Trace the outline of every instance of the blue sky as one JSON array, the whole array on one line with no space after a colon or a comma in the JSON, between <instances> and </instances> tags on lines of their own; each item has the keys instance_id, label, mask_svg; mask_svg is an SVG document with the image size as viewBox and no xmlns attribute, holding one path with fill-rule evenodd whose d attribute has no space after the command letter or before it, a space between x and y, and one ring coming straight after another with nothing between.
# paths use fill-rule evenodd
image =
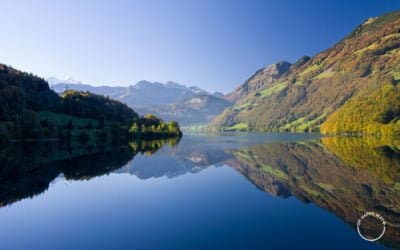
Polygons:
<instances>
[{"instance_id":1,"label":"blue sky","mask_svg":"<svg viewBox=\"0 0 400 250\"><path fill-rule=\"evenodd\" d=\"M0 26L2 34L0 41L0 62L8 64L22 70L31 72L43 77L54 76L63 79L70 77L94 85L128 85L143 79L164 82L170 80L190 85L195 85L213 91L229 92L244 81L257 69L280 60L294 61L303 55L313 55L335 43L368 17L375 16L394 10L400 10L400 0L259 0L240 1L208 0L111 1L76 1L72 0L44 1L29 1L7 0L1 2Z\"/></svg>"}]
</instances>

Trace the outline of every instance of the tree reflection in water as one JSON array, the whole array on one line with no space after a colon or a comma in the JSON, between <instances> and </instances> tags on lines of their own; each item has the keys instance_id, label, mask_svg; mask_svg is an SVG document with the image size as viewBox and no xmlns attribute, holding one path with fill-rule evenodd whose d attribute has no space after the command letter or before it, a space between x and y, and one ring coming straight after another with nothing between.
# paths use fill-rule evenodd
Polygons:
<instances>
[{"instance_id":1,"label":"tree reflection in water","mask_svg":"<svg viewBox=\"0 0 400 250\"><path fill-rule=\"evenodd\" d=\"M141 141L132 142L128 145L109 145L97 147L68 147L53 143L21 144L17 144L9 146L0 150L0 206L4 206L25 198L34 196L43 192L48 189L50 183L61 174L68 180L88 180L94 177L104 175L122 167L139 153L150 155L154 153L166 144L172 147L176 146L180 139L177 138L159 140Z\"/></svg>"}]
</instances>

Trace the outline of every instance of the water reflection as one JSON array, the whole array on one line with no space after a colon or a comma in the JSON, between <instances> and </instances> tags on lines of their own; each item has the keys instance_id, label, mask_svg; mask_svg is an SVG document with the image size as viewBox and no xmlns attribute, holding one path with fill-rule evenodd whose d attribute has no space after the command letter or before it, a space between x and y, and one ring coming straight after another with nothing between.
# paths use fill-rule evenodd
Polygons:
<instances>
[{"instance_id":1,"label":"water reflection","mask_svg":"<svg viewBox=\"0 0 400 250\"><path fill-rule=\"evenodd\" d=\"M285 143L270 143L232 151L233 158L226 162L245 176L260 189L270 194L282 197L294 196L303 201L313 203L320 207L332 212L354 227L358 219L367 211L374 211L383 216L387 222L387 230L381 241L387 246L400 248L400 152L397 146L383 144L378 140L367 141L359 138L324 138L320 141ZM383 226L375 221L362 226L372 235L378 235Z\"/></svg>"},{"instance_id":2,"label":"water reflection","mask_svg":"<svg viewBox=\"0 0 400 250\"><path fill-rule=\"evenodd\" d=\"M383 141L378 139L342 138L326 138L303 141L296 137L263 138L264 143L260 142L260 136L254 137L184 137L181 141L173 140L133 142L126 146L95 148L69 148L57 147L53 144L40 144L28 147L24 146L6 148L0 151L0 205L4 206L27 197L31 197L45 191L53 180L62 174L66 179L77 180L86 180L112 172L122 174L132 174L141 179L157 178L162 177L173 178L189 173L197 173L210 166L228 166L238 171L257 187L270 195L286 198L292 196L306 203L312 203L336 215L355 229L356 221L367 211L374 211L383 216L388 223L385 235L379 242L389 247L400 248L400 148L398 143ZM380 229L375 220L364 224L365 232L373 234Z\"/></svg>"},{"instance_id":3,"label":"water reflection","mask_svg":"<svg viewBox=\"0 0 400 250\"><path fill-rule=\"evenodd\" d=\"M166 144L174 147L179 141L179 139L166 139L162 140L140 141L130 143L129 145L108 145L104 147L66 147L62 145L52 143L48 144L41 143L35 144L17 144L9 146L0 150L0 206L4 206L25 198L34 196L43 192L48 189L50 183L61 175L68 180L88 180L94 177L105 175L122 167L135 157L139 153L149 155L154 153Z\"/></svg>"}]
</instances>

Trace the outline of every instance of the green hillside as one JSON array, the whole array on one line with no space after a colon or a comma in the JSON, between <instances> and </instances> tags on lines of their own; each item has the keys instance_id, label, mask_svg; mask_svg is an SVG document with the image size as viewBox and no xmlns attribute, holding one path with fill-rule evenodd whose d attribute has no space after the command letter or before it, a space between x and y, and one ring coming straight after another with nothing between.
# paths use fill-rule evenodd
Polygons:
<instances>
[{"instance_id":1,"label":"green hillside","mask_svg":"<svg viewBox=\"0 0 400 250\"><path fill-rule=\"evenodd\" d=\"M97 95L87 92L82 92L71 90L64 92L60 96L50 89L46 81L36 76L16 70L0 63L0 142L16 141L58 140L66 143L97 144L126 141L139 138L160 138L180 136L181 132L176 122L167 123L162 120L150 115L142 117L126 105L120 102L101 95Z\"/></svg>"},{"instance_id":2,"label":"green hillside","mask_svg":"<svg viewBox=\"0 0 400 250\"><path fill-rule=\"evenodd\" d=\"M252 131L319 131L326 133L386 134L391 136L400 134L400 95L398 83L400 82L400 12L394 12L375 18L370 18L358 27L345 38L333 46L310 59L302 58L277 77L272 78L261 69L241 86L260 86L254 79L260 82L268 82L261 88L243 95L243 91L229 94L228 98L232 96L240 96L233 107L227 109L210 123L210 128L214 130L227 130L244 129ZM244 88L239 87L236 91Z\"/></svg>"}]
</instances>

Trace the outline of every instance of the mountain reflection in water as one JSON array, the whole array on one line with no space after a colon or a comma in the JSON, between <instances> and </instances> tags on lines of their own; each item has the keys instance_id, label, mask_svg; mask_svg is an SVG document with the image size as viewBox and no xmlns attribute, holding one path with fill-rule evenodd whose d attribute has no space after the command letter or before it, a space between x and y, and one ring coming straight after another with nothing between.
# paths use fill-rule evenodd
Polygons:
<instances>
[{"instance_id":1,"label":"mountain reflection in water","mask_svg":"<svg viewBox=\"0 0 400 250\"><path fill-rule=\"evenodd\" d=\"M67 149L50 144L38 144L33 147L24 145L9 147L0 151L0 205L5 206L22 199L40 194L49 188L49 184L61 175L68 180L88 180L96 176L101 176L112 172L116 174L132 174L141 179L146 179L163 177L172 178L190 173L197 173L210 166L227 166L233 168L244 176L259 189L271 195L286 198L292 196L306 203L311 203L332 213L350 225L355 230L357 220L367 211L376 211L387 221L386 233L379 242L388 247L400 248L400 149L398 144L377 139L347 138L320 138L298 135L264 137L255 135L238 137L232 136L207 137L195 136L186 136L181 140L143 141L120 147ZM377 223L364 224L366 231L374 232L379 231Z\"/></svg>"},{"instance_id":2,"label":"mountain reflection in water","mask_svg":"<svg viewBox=\"0 0 400 250\"><path fill-rule=\"evenodd\" d=\"M400 242L400 152L398 147L380 144L378 140L367 141L359 138L323 138L322 140L305 142L277 143L264 144L232 151L233 158L226 163L240 172L259 188L269 194L282 197L294 196L300 200L313 203L318 206L332 212L355 228L357 220L366 212L374 211L383 216L388 223L386 232L381 241L389 246L399 248ZM373 223L366 228L374 232L380 232L382 228L381 224Z\"/></svg>"}]
</instances>

